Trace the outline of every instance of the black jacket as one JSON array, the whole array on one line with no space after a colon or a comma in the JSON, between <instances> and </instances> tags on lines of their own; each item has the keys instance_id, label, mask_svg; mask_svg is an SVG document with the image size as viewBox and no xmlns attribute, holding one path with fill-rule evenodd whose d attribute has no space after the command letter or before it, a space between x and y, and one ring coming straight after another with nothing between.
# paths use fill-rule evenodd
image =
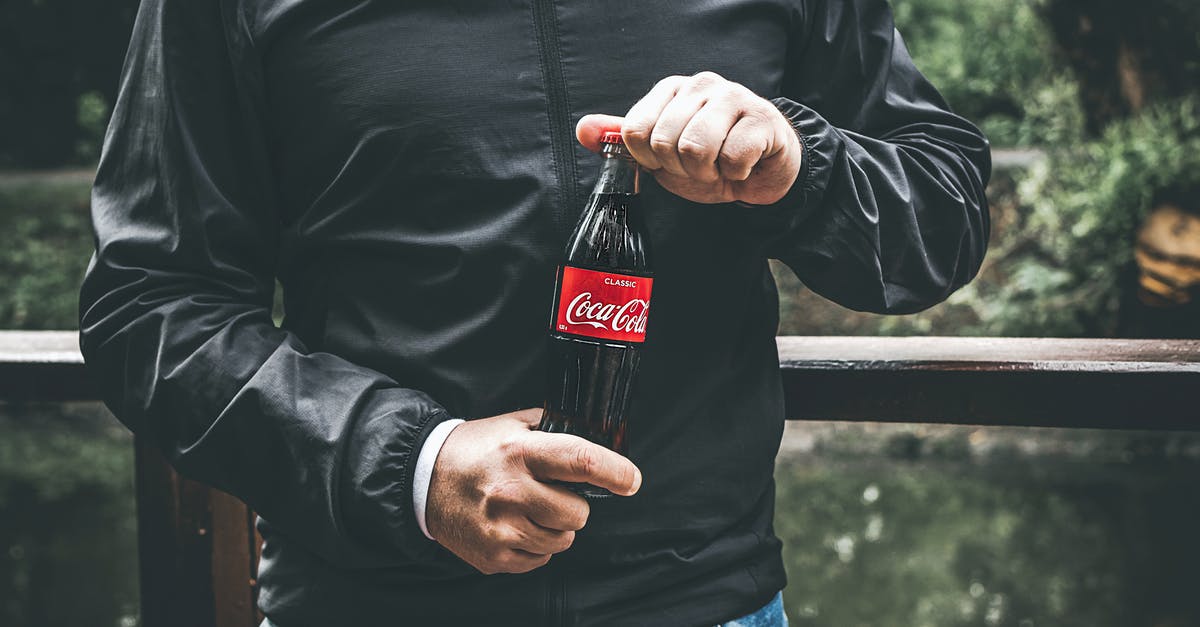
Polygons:
<instances>
[{"instance_id":1,"label":"black jacket","mask_svg":"<svg viewBox=\"0 0 1200 627\"><path fill-rule=\"evenodd\" d=\"M971 124L954 115L912 64L883 0L762 0L550 2L243 0L143 0L93 193L96 252L81 292L82 349L115 414L140 436L156 440L179 471L233 493L259 512L264 539L260 605L280 626L465 624L700 625L733 618L759 607L786 583L774 533L772 468L784 419L775 343L777 297L767 259L783 259L810 288L853 309L903 313L935 304L974 275L984 254L988 226L983 189L990 168L987 142ZM793 190L775 206L697 205L672 196L646 177L643 196L656 260L654 305L629 432L631 455L646 479L639 495L594 503L589 523L572 548L529 575L482 576L421 534L410 511L414 455L433 426L450 417L478 418L541 404L544 353L555 267L599 163L573 140L573 122L588 112L624 113L657 79L713 70L775 101L802 136L805 163ZM276 329L270 311L276 278L284 288L287 320Z\"/></svg>"}]
</instances>

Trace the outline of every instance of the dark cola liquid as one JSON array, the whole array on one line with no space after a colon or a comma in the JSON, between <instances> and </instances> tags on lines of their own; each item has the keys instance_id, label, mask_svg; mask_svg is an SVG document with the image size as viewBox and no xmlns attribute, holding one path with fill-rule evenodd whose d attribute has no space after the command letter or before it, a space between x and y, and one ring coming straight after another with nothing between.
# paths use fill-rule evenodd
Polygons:
<instances>
[{"instance_id":1,"label":"dark cola liquid","mask_svg":"<svg viewBox=\"0 0 1200 627\"><path fill-rule=\"evenodd\" d=\"M554 301L555 310L549 335L545 409L540 427L543 431L575 435L627 455L627 419L637 371L641 358L641 342L652 279L648 267L646 242L635 192L593 192L568 247L564 266L559 269ZM612 496L609 491L587 484L566 484L573 490L589 499ZM596 289L572 286L571 277L581 274L596 285ZM607 163L599 187L603 186L608 170L624 167L637 168L631 163ZM614 285L625 292L606 296L592 293ZM608 158L612 161L622 158L619 154ZM631 184L636 191L636 177Z\"/></svg>"},{"instance_id":2,"label":"dark cola liquid","mask_svg":"<svg viewBox=\"0 0 1200 627\"><path fill-rule=\"evenodd\" d=\"M599 343L552 335L549 339L549 372L556 373L550 375L547 386L553 396L548 395L541 428L545 431L567 433L579 436L623 454L627 454L626 437L626 422L633 379L640 363L640 349L634 346L625 346L608 343Z\"/></svg>"}]
</instances>

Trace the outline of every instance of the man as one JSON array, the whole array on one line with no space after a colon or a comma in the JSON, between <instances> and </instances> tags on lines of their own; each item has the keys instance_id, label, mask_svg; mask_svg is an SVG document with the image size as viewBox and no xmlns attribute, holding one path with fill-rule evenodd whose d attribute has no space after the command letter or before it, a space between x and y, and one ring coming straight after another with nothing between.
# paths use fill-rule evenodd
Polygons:
<instances>
[{"instance_id":1,"label":"man","mask_svg":"<svg viewBox=\"0 0 1200 627\"><path fill-rule=\"evenodd\" d=\"M81 292L81 344L115 414L139 435L157 441L180 472L238 495L260 514L264 543L259 604L276 625L714 625L756 612L782 624L777 595L786 582L774 533L772 468L784 421L775 343L778 301L766 260L783 259L812 289L851 308L903 314L935 304L974 275L983 257L988 229L983 187L991 168L986 140L952 112L912 65L883 0L723 0L712 2L319 2L315 0L143 0L94 191L97 251ZM542 399L545 335L555 267L594 174L599 133L616 127L647 172L642 196L656 263L654 307L629 425L630 459L570 436L534 432ZM629 496L589 503L554 485L554 480L587 481ZM286 319L277 330L270 313L275 278L284 286ZM583 114L627 112L623 119Z\"/></svg>"}]
</instances>

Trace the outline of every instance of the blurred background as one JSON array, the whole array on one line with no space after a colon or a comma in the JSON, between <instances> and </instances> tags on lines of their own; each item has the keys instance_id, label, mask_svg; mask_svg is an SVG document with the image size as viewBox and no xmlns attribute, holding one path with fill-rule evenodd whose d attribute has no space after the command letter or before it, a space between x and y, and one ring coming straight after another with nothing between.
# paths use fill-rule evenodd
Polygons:
<instances>
[{"instance_id":1,"label":"blurred background","mask_svg":"<svg viewBox=\"0 0 1200 627\"><path fill-rule=\"evenodd\" d=\"M1199 338L1200 315L1200 2L1188 0L893 0L896 21L917 63L957 111L981 125L994 145L996 169L990 188L993 241L980 278L939 306L914 316L886 317L848 312L807 292L785 268L775 267L781 291L781 335L971 335ZM786 541L790 583L784 598L794 626L993 626L1200 627L1200 437L1186 434L836 423L790 423L779 460L777 531ZM3 0L0 11L0 329L75 329L76 291L92 247L87 213L89 188L137 3L130 0ZM0 626L139 625L132 438L101 406L90 403L0 405Z\"/></svg>"}]
</instances>

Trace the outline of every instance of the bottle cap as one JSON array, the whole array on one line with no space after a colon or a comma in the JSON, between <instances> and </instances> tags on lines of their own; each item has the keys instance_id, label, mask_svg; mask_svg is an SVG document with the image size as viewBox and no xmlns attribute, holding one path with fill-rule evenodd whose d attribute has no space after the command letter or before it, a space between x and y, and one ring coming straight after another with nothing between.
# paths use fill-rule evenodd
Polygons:
<instances>
[{"instance_id":1,"label":"bottle cap","mask_svg":"<svg viewBox=\"0 0 1200 627\"><path fill-rule=\"evenodd\" d=\"M600 141L601 144L623 144L623 139L620 131L607 131L602 134Z\"/></svg>"}]
</instances>

